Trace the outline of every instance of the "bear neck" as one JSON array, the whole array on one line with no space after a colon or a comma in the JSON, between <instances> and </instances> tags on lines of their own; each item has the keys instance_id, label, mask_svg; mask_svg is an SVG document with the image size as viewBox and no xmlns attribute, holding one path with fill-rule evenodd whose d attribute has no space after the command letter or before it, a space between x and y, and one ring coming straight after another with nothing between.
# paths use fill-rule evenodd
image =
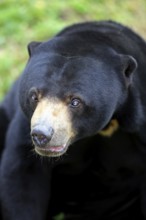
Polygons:
<instances>
[{"instance_id":1,"label":"bear neck","mask_svg":"<svg viewBox=\"0 0 146 220\"><path fill-rule=\"evenodd\" d=\"M146 107L143 102L142 98L142 94L141 94L134 88L129 88L129 93L127 98L123 106L119 112L117 118L121 129L126 132L133 134L141 141L146 144L146 133L145 135L146 129L146 121L145 117L146 113Z\"/></svg>"}]
</instances>

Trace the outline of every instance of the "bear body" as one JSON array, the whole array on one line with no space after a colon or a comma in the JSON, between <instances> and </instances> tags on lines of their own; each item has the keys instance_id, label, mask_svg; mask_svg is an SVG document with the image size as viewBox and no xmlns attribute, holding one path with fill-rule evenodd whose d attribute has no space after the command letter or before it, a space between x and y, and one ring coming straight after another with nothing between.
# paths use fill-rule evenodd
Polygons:
<instances>
[{"instance_id":1,"label":"bear body","mask_svg":"<svg viewBox=\"0 0 146 220\"><path fill-rule=\"evenodd\" d=\"M99 219L109 220L146 219L145 207L146 203L146 137L145 133L146 125L146 105L145 86L146 76L145 72L146 60L146 44L144 40L128 28L111 21L101 21L73 25L65 29L49 41L43 42L32 42L28 47L30 57L24 71L1 104L0 109L0 128L2 132L0 138L1 155L0 176L0 195L2 220L42 220L51 219L59 213L63 212L66 220ZM117 121L119 129L110 133L111 137L106 136L113 120Z\"/></svg>"}]
</instances>

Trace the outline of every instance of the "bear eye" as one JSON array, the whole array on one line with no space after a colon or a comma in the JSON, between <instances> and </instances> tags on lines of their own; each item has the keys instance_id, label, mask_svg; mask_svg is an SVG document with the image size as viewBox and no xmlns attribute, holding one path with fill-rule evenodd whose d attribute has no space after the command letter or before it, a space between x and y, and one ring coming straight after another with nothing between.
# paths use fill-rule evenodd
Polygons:
<instances>
[{"instance_id":1,"label":"bear eye","mask_svg":"<svg viewBox=\"0 0 146 220\"><path fill-rule=\"evenodd\" d=\"M31 98L32 102L38 102L38 98L37 93L36 95L35 93L31 95Z\"/></svg>"},{"instance_id":2,"label":"bear eye","mask_svg":"<svg viewBox=\"0 0 146 220\"><path fill-rule=\"evenodd\" d=\"M81 100L77 98L73 98L71 101L70 106L76 108L74 107L79 107L80 103L81 105Z\"/></svg>"},{"instance_id":3,"label":"bear eye","mask_svg":"<svg viewBox=\"0 0 146 220\"><path fill-rule=\"evenodd\" d=\"M38 92L35 88L32 88L30 91L29 95L31 103L32 102L33 103L37 103L39 101Z\"/></svg>"}]
</instances>

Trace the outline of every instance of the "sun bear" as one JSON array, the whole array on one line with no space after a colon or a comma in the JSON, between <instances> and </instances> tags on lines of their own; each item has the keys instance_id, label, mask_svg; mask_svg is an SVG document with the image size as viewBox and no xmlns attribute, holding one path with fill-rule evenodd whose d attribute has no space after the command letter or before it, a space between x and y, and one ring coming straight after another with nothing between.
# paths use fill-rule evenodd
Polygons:
<instances>
[{"instance_id":1,"label":"sun bear","mask_svg":"<svg viewBox=\"0 0 146 220\"><path fill-rule=\"evenodd\" d=\"M63 213L64 219L69 220L130 220L141 220L146 218L146 136L146 44L144 40L129 28L112 21L101 21L81 23L67 27L50 40L43 42L33 42L28 45L29 59L23 72L3 101L0 106L0 146L2 151L0 169L0 196L2 220L44 220L53 219L58 213Z\"/></svg>"}]
</instances>

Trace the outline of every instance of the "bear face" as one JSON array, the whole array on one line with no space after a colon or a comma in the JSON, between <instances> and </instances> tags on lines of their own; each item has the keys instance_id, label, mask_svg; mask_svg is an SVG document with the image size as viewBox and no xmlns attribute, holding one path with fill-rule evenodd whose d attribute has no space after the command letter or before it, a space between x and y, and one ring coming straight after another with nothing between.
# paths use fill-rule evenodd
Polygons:
<instances>
[{"instance_id":1,"label":"bear face","mask_svg":"<svg viewBox=\"0 0 146 220\"><path fill-rule=\"evenodd\" d=\"M124 104L127 98L129 86L132 80L132 74L135 70L137 66L135 59L130 56L119 54L112 49L104 44L99 43L98 47L94 49L92 43L85 44L74 36L74 41L66 35L66 38L59 37L55 38L50 41L42 43L33 43L28 46L30 58L21 78L20 89L20 103L23 111L31 122L31 137L37 153L41 155L54 157L59 156L65 153L69 145L82 138L94 135L98 132L105 128L110 121L118 112Z\"/></svg>"}]
</instances>

